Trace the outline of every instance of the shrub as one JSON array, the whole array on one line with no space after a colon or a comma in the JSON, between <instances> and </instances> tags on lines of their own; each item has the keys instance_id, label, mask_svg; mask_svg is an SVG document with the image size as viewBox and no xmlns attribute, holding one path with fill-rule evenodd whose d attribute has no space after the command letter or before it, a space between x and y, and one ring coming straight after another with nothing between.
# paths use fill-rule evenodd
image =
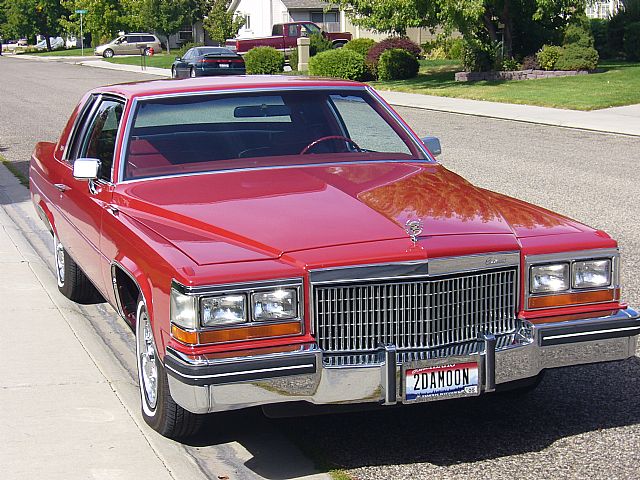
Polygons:
<instances>
[{"instance_id":1,"label":"shrub","mask_svg":"<svg viewBox=\"0 0 640 480\"><path fill-rule=\"evenodd\" d=\"M447 54L447 59L457 60L461 60L463 53L463 47L464 43L462 38L456 38L454 39L450 39L448 49L445 45L445 50Z\"/></svg>"},{"instance_id":2,"label":"shrub","mask_svg":"<svg viewBox=\"0 0 640 480\"><path fill-rule=\"evenodd\" d=\"M594 39L590 31L578 25L572 24L566 27L564 38L563 45L576 45L587 48L593 48L594 44Z\"/></svg>"},{"instance_id":3,"label":"shrub","mask_svg":"<svg viewBox=\"0 0 640 480\"><path fill-rule=\"evenodd\" d=\"M599 60L598 52L593 48L587 47L583 47L577 44L570 44L561 49L560 55L555 64L555 69L562 70L592 70L596 68Z\"/></svg>"},{"instance_id":4,"label":"shrub","mask_svg":"<svg viewBox=\"0 0 640 480\"><path fill-rule=\"evenodd\" d=\"M610 51L608 47L607 36L608 25L609 21L605 19L590 19L590 27L591 33L594 39L594 47L598 52L601 58L610 58Z\"/></svg>"},{"instance_id":5,"label":"shrub","mask_svg":"<svg viewBox=\"0 0 640 480\"><path fill-rule=\"evenodd\" d=\"M189 42L182 45L181 45L180 49L176 52L177 56L181 56L180 57L184 56L189 49L196 47L204 46L204 44L202 43Z\"/></svg>"},{"instance_id":6,"label":"shrub","mask_svg":"<svg viewBox=\"0 0 640 480\"><path fill-rule=\"evenodd\" d=\"M436 46L436 47L429 49L428 54L427 52L425 56L429 59L434 60L442 60L447 59L446 49L442 46Z\"/></svg>"},{"instance_id":7,"label":"shrub","mask_svg":"<svg viewBox=\"0 0 640 480\"><path fill-rule=\"evenodd\" d=\"M521 65L517 60L513 59L504 59L501 66L503 71L513 71L520 70L522 66Z\"/></svg>"},{"instance_id":8,"label":"shrub","mask_svg":"<svg viewBox=\"0 0 640 480\"><path fill-rule=\"evenodd\" d=\"M330 50L334 48L332 42L319 33L314 33L309 37L310 41L310 45L309 47L310 53L310 57L322 52Z\"/></svg>"},{"instance_id":9,"label":"shrub","mask_svg":"<svg viewBox=\"0 0 640 480\"><path fill-rule=\"evenodd\" d=\"M380 57L385 50L394 49L402 49L407 51L413 55L417 59L421 53L421 49L419 45L405 37L389 37L373 46L369 51L366 58L366 62L372 66L372 70L375 71Z\"/></svg>"},{"instance_id":10,"label":"shrub","mask_svg":"<svg viewBox=\"0 0 640 480\"><path fill-rule=\"evenodd\" d=\"M298 70L298 50L296 46L291 52L289 56L289 64L291 68L294 72Z\"/></svg>"},{"instance_id":11,"label":"shrub","mask_svg":"<svg viewBox=\"0 0 640 480\"><path fill-rule=\"evenodd\" d=\"M540 51L537 52L536 57L539 64L542 69L547 70L554 70L557 61L560 56L562 51L562 47L549 45L543 45Z\"/></svg>"},{"instance_id":12,"label":"shrub","mask_svg":"<svg viewBox=\"0 0 640 480\"><path fill-rule=\"evenodd\" d=\"M361 55L366 58L369 51L376 43L373 39L365 38L358 38L350 41L345 44L344 48L355 51Z\"/></svg>"},{"instance_id":13,"label":"shrub","mask_svg":"<svg viewBox=\"0 0 640 480\"><path fill-rule=\"evenodd\" d=\"M378 78L381 80L395 80L413 78L418 74L419 66L418 60L412 54L405 50L401 49L390 49L383 52L379 59L378 66Z\"/></svg>"},{"instance_id":14,"label":"shrub","mask_svg":"<svg viewBox=\"0 0 640 480\"><path fill-rule=\"evenodd\" d=\"M620 11L609 20L607 31L607 46L610 53L613 57L622 57L624 50L624 38L625 28L628 23L624 14L625 13Z\"/></svg>"},{"instance_id":15,"label":"shrub","mask_svg":"<svg viewBox=\"0 0 640 480\"><path fill-rule=\"evenodd\" d=\"M309 65L309 73L312 75L321 76L334 77L352 80L362 80L365 75L365 62L363 56L352 50L341 48L328 51L322 52L310 58Z\"/></svg>"},{"instance_id":16,"label":"shrub","mask_svg":"<svg viewBox=\"0 0 640 480\"><path fill-rule=\"evenodd\" d=\"M525 70L537 70L541 69L540 65L535 55L532 55L524 57L522 65L522 69Z\"/></svg>"},{"instance_id":17,"label":"shrub","mask_svg":"<svg viewBox=\"0 0 640 480\"><path fill-rule=\"evenodd\" d=\"M624 50L627 60L635 61L640 60L640 22L629 23L625 28L624 39Z\"/></svg>"},{"instance_id":18,"label":"shrub","mask_svg":"<svg viewBox=\"0 0 640 480\"><path fill-rule=\"evenodd\" d=\"M485 44L476 39L464 40L464 45L462 59L464 70L474 72L490 71L495 63L496 57L496 52L494 46Z\"/></svg>"},{"instance_id":19,"label":"shrub","mask_svg":"<svg viewBox=\"0 0 640 480\"><path fill-rule=\"evenodd\" d=\"M245 65L247 74L276 74L282 72L284 67L284 55L272 47L261 46L250 49L244 56Z\"/></svg>"}]
</instances>

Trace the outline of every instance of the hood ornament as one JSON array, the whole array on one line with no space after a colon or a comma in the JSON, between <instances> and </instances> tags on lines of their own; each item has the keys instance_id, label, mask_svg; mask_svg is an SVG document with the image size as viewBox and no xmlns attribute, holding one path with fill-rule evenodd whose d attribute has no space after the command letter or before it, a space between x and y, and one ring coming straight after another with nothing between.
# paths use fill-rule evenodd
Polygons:
<instances>
[{"instance_id":1,"label":"hood ornament","mask_svg":"<svg viewBox=\"0 0 640 480\"><path fill-rule=\"evenodd\" d=\"M416 244L419 236L423 231L423 225L422 221L418 219L419 220L408 220L405 224L405 230L410 237L414 244Z\"/></svg>"}]
</instances>

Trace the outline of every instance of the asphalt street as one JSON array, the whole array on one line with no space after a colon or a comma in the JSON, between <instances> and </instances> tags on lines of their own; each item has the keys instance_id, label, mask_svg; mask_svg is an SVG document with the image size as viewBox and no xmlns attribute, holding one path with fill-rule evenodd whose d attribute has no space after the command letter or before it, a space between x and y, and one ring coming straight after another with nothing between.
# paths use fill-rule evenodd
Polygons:
<instances>
[{"instance_id":1,"label":"asphalt street","mask_svg":"<svg viewBox=\"0 0 640 480\"><path fill-rule=\"evenodd\" d=\"M476 399L354 413L276 420L265 419L258 410L213 416L206 432L187 446L185 454L195 457L207 478L216 478L206 464L222 457L235 459L240 463L232 478L292 478L268 460L276 439L276 448L295 454L298 446L322 467L340 468L355 479L454 478L639 478L640 468L640 357L623 362L550 371L536 391L521 397L489 395ZM640 306L640 281L635 273L640 266L640 245L636 223L640 215L640 203L634 189L640 179L640 138L405 108L397 108L418 134L440 136L443 146L442 163L474 184L547 207L607 232L619 240L623 256L623 296L631 305ZM0 58L0 153L26 174L33 144L40 140L55 141L75 104L86 90L98 85L148 79L149 76L69 65L61 62L41 62ZM123 323L116 320L101 324L98 315L113 315L104 307L87 316L118 349L128 348L125 341L130 336Z\"/></svg>"}]
</instances>

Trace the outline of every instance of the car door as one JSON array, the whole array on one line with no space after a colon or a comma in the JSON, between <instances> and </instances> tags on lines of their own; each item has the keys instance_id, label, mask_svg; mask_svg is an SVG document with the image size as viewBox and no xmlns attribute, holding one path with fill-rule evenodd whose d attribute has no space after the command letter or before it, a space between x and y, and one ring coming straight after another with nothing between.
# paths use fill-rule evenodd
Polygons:
<instances>
[{"instance_id":1,"label":"car door","mask_svg":"<svg viewBox=\"0 0 640 480\"><path fill-rule=\"evenodd\" d=\"M110 205L113 190L112 175L112 168L117 140L118 129L124 108L124 102L114 97L100 96L97 100L94 109L88 117L82 132L78 136L72 148L70 161L66 170L62 175L61 181L65 187L59 203L63 219L57 226L59 238L71 256L98 288L104 293L108 287L102 280L103 265L110 262L100 252L100 241L103 216ZM77 158L96 158L101 161L97 180L76 180L73 176L73 164Z\"/></svg>"},{"instance_id":2,"label":"car door","mask_svg":"<svg viewBox=\"0 0 640 480\"><path fill-rule=\"evenodd\" d=\"M194 49L191 49L186 52L179 65L178 74L179 77L188 77L189 75L190 64L193 58L194 53Z\"/></svg>"},{"instance_id":3,"label":"car door","mask_svg":"<svg viewBox=\"0 0 640 480\"><path fill-rule=\"evenodd\" d=\"M125 35L125 40L122 44L122 53L127 54L135 54L139 53L136 42L137 39L136 36L129 35Z\"/></svg>"}]
</instances>

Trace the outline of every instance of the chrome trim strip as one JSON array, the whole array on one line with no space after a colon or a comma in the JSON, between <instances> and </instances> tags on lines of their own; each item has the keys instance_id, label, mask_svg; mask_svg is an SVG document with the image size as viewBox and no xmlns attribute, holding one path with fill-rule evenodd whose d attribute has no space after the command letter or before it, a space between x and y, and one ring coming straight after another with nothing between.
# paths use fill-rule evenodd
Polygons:
<instances>
[{"instance_id":1,"label":"chrome trim strip","mask_svg":"<svg viewBox=\"0 0 640 480\"><path fill-rule=\"evenodd\" d=\"M321 285L326 283L337 284L360 280L373 281L389 280L403 278L409 279L414 278L424 278L439 275L470 272L495 268L500 268L512 266L519 267L520 263L520 254L516 252L496 252L453 257L443 257L407 262L374 264L332 267L328 268L309 270L310 280L313 285Z\"/></svg>"},{"instance_id":2,"label":"chrome trim strip","mask_svg":"<svg viewBox=\"0 0 640 480\"><path fill-rule=\"evenodd\" d=\"M181 294L198 296L213 293L217 294L222 293L231 293L239 291L245 292L250 291L267 289L275 287L288 286L300 286L303 282L303 278L295 278L278 279L261 281L243 282L227 284L196 286L185 286L173 278L171 288L173 288Z\"/></svg>"},{"instance_id":3,"label":"chrome trim strip","mask_svg":"<svg viewBox=\"0 0 640 480\"><path fill-rule=\"evenodd\" d=\"M464 256L435 258L430 260L430 275L440 275L458 273L465 273L474 271L513 266L520 267L520 252L495 252Z\"/></svg>"},{"instance_id":4,"label":"chrome trim strip","mask_svg":"<svg viewBox=\"0 0 640 480\"><path fill-rule=\"evenodd\" d=\"M262 373L284 371L306 368L313 368L316 366L312 363L306 364L261 369L247 370L240 372L228 372L216 374L204 375L188 375L180 372L168 365L164 366L179 376L184 378L197 379L222 378L232 376L238 376L249 375L258 373Z\"/></svg>"},{"instance_id":5,"label":"chrome trim strip","mask_svg":"<svg viewBox=\"0 0 640 480\"><path fill-rule=\"evenodd\" d=\"M638 330L639 326L632 326L630 327L618 328L584 332L573 333L557 335L545 336L544 339L547 340L576 337L584 336L595 335L606 333L612 333L633 330Z\"/></svg>"}]
</instances>

